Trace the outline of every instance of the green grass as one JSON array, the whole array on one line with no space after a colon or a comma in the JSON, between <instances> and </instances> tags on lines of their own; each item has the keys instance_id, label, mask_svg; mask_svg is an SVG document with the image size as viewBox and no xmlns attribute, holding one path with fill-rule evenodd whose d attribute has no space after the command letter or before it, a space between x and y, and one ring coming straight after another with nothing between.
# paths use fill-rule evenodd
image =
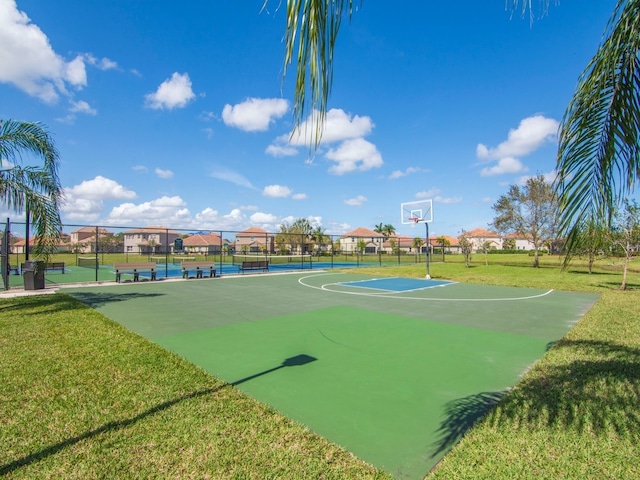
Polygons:
<instances>
[{"instance_id":1,"label":"green grass","mask_svg":"<svg viewBox=\"0 0 640 480\"><path fill-rule=\"evenodd\" d=\"M389 478L349 453L219 381L193 365L130 332L64 294L0 299L0 475L16 478ZM597 292L603 295L586 316L534 366L516 387L508 392L482 392L449 406L449 417L442 427L443 444L462 438L428 478L640 478L640 307L640 266L636 260L628 279L629 291L619 291L621 268L608 260L600 261L592 276L579 261L566 272L559 270L557 257L542 257L542 269L532 269L528 256L488 256L489 266L479 254L470 269L465 267L460 256L447 256L446 263L432 263L431 276L466 282ZM375 275L424 277L426 267L421 264L359 270ZM471 423L487 410L490 414L469 430Z\"/></svg>"}]
</instances>

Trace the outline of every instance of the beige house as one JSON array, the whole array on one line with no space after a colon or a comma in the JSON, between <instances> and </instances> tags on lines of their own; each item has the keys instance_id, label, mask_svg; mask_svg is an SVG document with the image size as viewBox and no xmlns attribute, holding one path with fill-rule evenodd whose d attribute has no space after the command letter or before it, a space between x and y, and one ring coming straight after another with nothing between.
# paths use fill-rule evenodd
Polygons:
<instances>
[{"instance_id":1,"label":"beige house","mask_svg":"<svg viewBox=\"0 0 640 480\"><path fill-rule=\"evenodd\" d=\"M464 237L466 237L470 242L472 247L472 251L476 252L482 249L486 242L490 249L502 249L503 240L500 234L482 228L478 228L465 233Z\"/></svg>"},{"instance_id":2,"label":"beige house","mask_svg":"<svg viewBox=\"0 0 640 480\"><path fill-rule=\"evenodd\" d=\"M274 253L275 240L274 236L261 228L257 227L252 227L236 234L234 247L236 253Z\"/></svg>"},{"instance_id":3,"label":"beige house","mask_svg":"<svg viewBox=\"0 0 640 480\"><path fill-rule=\"evenodd\" d=\"M11 244L9 248L9 252L13 254L25 254L27 250L26 247L27 241L22 238L18 238L15 242ZM65 233L61 233L61 238L60 242L56 246L55 253L62 253L70 251L70 239L69 235ZM29 238L29 252L32 252L35 246L36 242L36 238Z\"/></svg>"},{"instance_id":4,"label":"beige house","mask_svg":"<svg viewBox=\"0 0 640 480\"><path fill-rule=\"evenodd\" d=\"M112 232L103 228L89 227L83 227L71 232L70 239L70 249L79 253L95 253L96 239L98 244L108 239L113 239L114 235ZM96 231L97 233L97 240L96 237Z\"/></svg>"},{"instance_id":5,"label":"beige house","mask_svg":"<svg viewBox=\"0 0 640 480\"><path fill-rule=\"evenodd\" d=\"M536 249L533 242L526 236L514 233L513 234L509 234L504 237L503 242L503 249L504 247L504 240L513 240L516 250L522 250L527 251Z\"/></svg>"},{"instance_id":6,"label":"beige house","mask_svg":"<svg viewBox=\"0 0 640 480\"><path fill-rule=\"evenodd\" d=\"M370 229L360 227L345 234L340 237L340 245L342 253L355 253L360 252L360 248L361 242L364 242L364 254L374 254L384 250L385 236Z\"/></svg>"},{"instance_id":7,"label":"beige house","mask_svg":"<svg viewBox=\"0 0 640 480\"><path fill-rule=\"evenodd\" d=\"M209 234L196 234L188 236L183 239L183 251L185 254L206 255L221 254L224 241L222 239L219 235L212 233Z\"/></svg>"},{"instance_id":8,"label":"beige house","mask_svg":"<svg viewBox=\"0 0 640 480\"><path fill-rule=\"evenodd\" d=\"M179 233L162 226L149 226L146 227L128 230L123 233L125 253L144 254L151 254L172 253L175 239L179 237Z\"/></svg>"}]
</instances>

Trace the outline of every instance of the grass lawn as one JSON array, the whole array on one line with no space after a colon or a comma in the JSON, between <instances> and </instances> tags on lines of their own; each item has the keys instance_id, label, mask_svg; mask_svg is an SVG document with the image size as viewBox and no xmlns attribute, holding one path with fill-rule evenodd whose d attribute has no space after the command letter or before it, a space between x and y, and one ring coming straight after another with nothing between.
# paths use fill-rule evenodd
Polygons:
<instances>
[{"instance_id":1,"label":"grass lawn","mask_svg":"<svg viewBox=\"0 0 640 480\"><path fill-rule=\"evenodd\" d=\"M134 334L64 294L0 299L0 475L15 478L379 478L389 477L303 427L219 381L193 365ZM508 392L482 392L450 406L449 424L441 430L461 440L428 478L640 478L640 307L640 266L636 260L628 279L629 291L616 290L621 281L620 266L602 260L592 276L581 263L562 273L556 257L543 257L542 269L529 268L530 259L524 256L489 255L487 267L484 256L476 255L472 269L465 268L459 255L431 265L431 276L464 282L597 292L603 295L586 316L535 365L515 388ZM412 265L366 270L374 275L424 277L424 265ZM471 423L488 410L489 414L470 430Z\"/></svg>"}]
</instances>

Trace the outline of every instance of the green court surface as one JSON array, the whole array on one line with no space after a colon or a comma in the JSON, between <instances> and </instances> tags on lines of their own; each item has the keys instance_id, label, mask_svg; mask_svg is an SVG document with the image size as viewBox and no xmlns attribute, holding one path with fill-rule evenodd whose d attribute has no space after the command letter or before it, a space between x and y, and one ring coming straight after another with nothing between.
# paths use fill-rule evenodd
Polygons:
<instances>
[{"instance_id":1,"label":"green court surface","mask_svg":"<svg viewBox=\"0 0 640 480\"><path fill-rule=\"evenodd\" d=\"M400 479L421 479L481 415L486 412L555 341L562 337L598 298L591 294L458 284L433 285L416 279L406 287L404 279L373 279L360 274L318 273L265 275L193 281L156 282L71 289L65 291L133 331L174 352L343 447Z\"/></svg>"}]
</instances>

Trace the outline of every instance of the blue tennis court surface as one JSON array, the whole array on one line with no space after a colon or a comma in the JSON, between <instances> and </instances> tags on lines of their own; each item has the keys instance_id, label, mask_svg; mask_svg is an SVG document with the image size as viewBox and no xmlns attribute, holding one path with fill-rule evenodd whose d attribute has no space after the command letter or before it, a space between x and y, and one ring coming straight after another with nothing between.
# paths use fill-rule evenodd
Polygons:
<instances>
[{"instance_id":1,"label":"blue tennis court surface","mask_svg":"<svg viewBox=\"0 0 640 480\"><path fill-rule=\"evenodd\" d=\"M352 287L371 289L395 292L406 292L449 285L456 282L440 280L393 277L391 278L385 278L368 280L345 282L341 283L341 285Z\"/></svg>"}]
</instances>

